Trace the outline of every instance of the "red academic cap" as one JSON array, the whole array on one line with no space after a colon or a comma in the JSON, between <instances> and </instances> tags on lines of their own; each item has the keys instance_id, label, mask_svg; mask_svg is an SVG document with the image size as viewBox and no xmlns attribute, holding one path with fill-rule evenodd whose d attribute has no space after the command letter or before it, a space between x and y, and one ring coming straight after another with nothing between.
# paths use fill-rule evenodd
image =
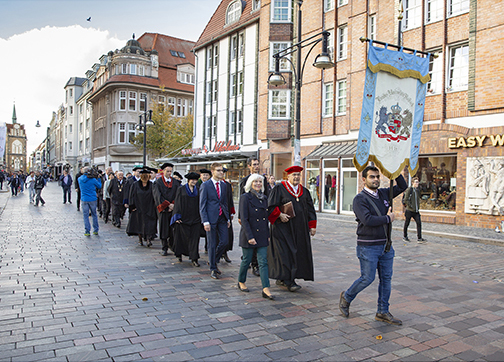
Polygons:
<instances>
[{"instance_id":1,"label":"red academic cap","mask_svg":"<svg viewBox=\"0 0 504 362\"><path fill-rule=\"evenodd\" d=\"M284 170L286 172L289 174L296 172L299 172L303 171L303 167L299 166L292 166Z\"/></svg>"}]
</instances>

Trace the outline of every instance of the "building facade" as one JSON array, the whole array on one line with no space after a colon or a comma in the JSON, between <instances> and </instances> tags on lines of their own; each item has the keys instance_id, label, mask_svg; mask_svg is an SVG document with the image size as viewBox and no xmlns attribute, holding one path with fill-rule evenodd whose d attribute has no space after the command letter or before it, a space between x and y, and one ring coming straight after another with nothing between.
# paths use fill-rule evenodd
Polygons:
<instances>
[{"instance_id":1,"label":"building facade","mask_svg":"<svg viewBox=\"0 0 504 362\"><path fill-rule=\"evenodd\" d=\"M14 104L13 109L12 123L6 123L6 140L4 158L5 169L8 173L19 171L27 172L27 140L24 125L18 123L17 120L15 105Z\"/></svg>"}]
</instances>

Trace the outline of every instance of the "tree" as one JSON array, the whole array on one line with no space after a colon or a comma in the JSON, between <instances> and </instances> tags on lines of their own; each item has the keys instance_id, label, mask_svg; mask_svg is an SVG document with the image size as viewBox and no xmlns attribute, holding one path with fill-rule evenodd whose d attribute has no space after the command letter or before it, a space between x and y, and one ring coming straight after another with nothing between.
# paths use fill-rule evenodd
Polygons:
<instances>
[{"instance_id":1,"label":"tree","mask_svg":"<svg viewBox=\"0 0 504 362\"><path fill-rule=\"evenodd\" d=\"M155 104L151 106L152 112L152 117L153 125L147 127L147 135L146 148L148 156L152 159L159 158L168 155L175 157L181 154L182 149L187 147L191 143L193 135L193 116L189 115L184 117L177 117L173 115L173 107L166 108L161 104ZM139 149L143 149L143 132L135 136L131 142Z\"/></svg>"}]
</instances>

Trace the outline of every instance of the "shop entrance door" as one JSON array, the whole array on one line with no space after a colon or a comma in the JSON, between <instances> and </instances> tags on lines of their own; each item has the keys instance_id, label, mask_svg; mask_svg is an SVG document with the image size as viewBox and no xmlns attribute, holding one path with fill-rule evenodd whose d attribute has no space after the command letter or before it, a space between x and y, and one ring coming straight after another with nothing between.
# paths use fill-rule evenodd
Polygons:
<instances>
[{"instance_id":1,"label":"shop entrance door","mask_svg":"<svg viewBox=\"0 0 504 362\"><path fill-rule=\"evenodd\" d=\"M323 206L322 210L328 212L337 212L337 200L338 170L338 160L324 160L323 177L322 199L321 201Z\"/></svg>"},{"instance_id":2,"label":"shop entrance door","mask_svg":"<svg viewBox=\"0 0 504 362\"><path fill-rule=\"evenodd\" d=\"M352 160L342 160L342 170L341 175L342 179L341 188L341 202L340 209L342 214L349 213L353 213L353 199L357 193L358 179L358 173L354 166L353 167Z\"/></svg>"}]
</instances>

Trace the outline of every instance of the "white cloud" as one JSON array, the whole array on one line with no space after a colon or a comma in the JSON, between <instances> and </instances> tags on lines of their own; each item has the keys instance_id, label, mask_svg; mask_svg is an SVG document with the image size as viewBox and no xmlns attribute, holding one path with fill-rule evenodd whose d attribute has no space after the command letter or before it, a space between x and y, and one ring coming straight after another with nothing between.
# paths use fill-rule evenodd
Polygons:
<instances>
[{"instance_id":1,"label":"white cloud","mask_svg":"<svg viewBox=\"0 0 504 362\"><path fill-rule=\"evenodd\" d=\"M10 123L12 118L13 100L16 103L17 122L25 125L28 141L28 156L43 139L53 113L64 101L64 87L70 77L85 77L85 73L95 63L99 61L99 57L111 50L122 48L127 42L110 35L108 31L78 26L60 27L46 27L40 29L35 29L4 39L0 38L0 68L3 72L0 81L0 123L6 122ZM35 128L36 120L40 120L41 128Z\"/></svg>"}]
</instances>

